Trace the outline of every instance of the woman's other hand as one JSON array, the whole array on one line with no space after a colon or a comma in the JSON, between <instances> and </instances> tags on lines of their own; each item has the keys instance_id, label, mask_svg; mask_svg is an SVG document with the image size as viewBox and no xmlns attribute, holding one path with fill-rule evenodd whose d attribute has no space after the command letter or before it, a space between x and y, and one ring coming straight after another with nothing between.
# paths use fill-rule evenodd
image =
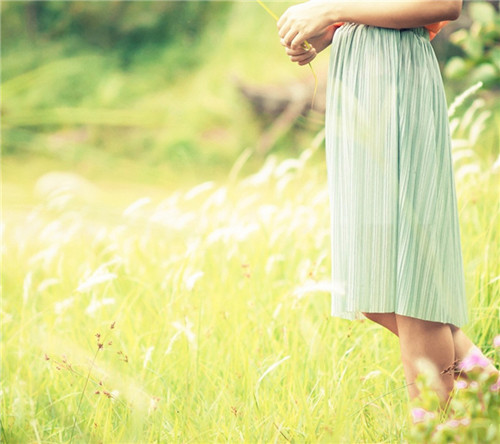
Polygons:
<instances>
[{"instance_id":1,"label":"woman's other hand","mask_svg":"<svg viewBox=\"0 0 500 444\"><path fill-rule=\"evenodd\" d=\"M298 52L306 40L312 40L322 35L331 24L328 16L331 6L330 2L322 0L310 0L310 1L293 6L287 9L284 14L280 17L277 23L279 35L284 45Z\"/></svg>"},{"instance_id":2,"label":"woman's other hand","mask_svg":"<svg viewBox=\"0 0 500 444\"><path fill-rule=\"evenodd\" d=\"M297 63L302 66L311 62L317 55L319 53L329 46L332 40L334 32L336 28L332 25L327 28L319 35L308 39L309 46L308 50L304 44L298 48L288 47L283 39L281 39L281 44L286 48L285 50L291 61Z\"/></svg>"}]
</instances>

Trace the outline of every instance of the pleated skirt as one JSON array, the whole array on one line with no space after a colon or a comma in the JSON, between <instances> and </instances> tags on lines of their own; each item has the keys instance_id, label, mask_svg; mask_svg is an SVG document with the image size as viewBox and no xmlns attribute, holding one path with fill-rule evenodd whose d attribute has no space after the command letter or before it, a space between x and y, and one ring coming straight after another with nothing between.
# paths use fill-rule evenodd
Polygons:
<instances>
[{"instance_id":1,"label":"pleated skirt","mask_svg":"<svg viewBox=\"0 0 500 444\"><path fill-rule=\"evenodd\" d=\"M331 46L326 109L326 158L331 217L331 270L332 274L331 315L348 319L363 319L362 313L394 313L426 320L462 326L467 320L465 285L447 106L440 69L425 27L400 30L350 23L346 23L335 31Z\"/></svg>"}]
</instances>

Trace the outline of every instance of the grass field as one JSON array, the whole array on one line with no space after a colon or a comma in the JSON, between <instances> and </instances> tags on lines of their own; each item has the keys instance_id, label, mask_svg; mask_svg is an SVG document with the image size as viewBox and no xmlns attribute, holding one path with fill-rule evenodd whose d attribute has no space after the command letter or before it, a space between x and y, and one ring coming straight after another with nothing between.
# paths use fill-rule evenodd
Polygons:
<instances>
[{"instance_id":1,"label":"grass field","mask_svg":"<svg viewBox=\"0 0 500 444\"><path fill-rule=\"evenodd\" d=\"M2 281L2 437L5 442L344 442L404 442L409 425L408 402L397 339L368 321L351 322L329 317L329 217L322 134L296 158L279 159L271 154L258 172L244 177L242 169L247 153L243 154L225 178L167 191L159 188L142 188L106 183L89 183L78 177L49 176L37 181L29 179L29 167L8 162L4 182ZM456 179L470 321L464 330L493 358L492 339L499 332L500 262L500 210L498 200L499 169L491 152L479 156L479 135L486 120L477 104L475 113L452 121Z\"/></svg>"},{"instance_id":2,"label":"grass field","mask_svg":"<svg viewBox=\"0 0 500 444\"><path fill-rule=\"evenodd\" d=\"M406 442L411 421L397 338L369 321L352 322L330 317L330 248L329 213L322 133L307 147L312 134L323 125L310 116L300 118L293 131L281 138L265 160L251 152L269 121L257 118L236 88L234 79L253 85L285 85L313 79L308 68L291 65L279 42L274 21L254 2L234 2L224 28L214 21L196 45L182 40L133 52L133 62L126 70L114 48L104 51L69 35L49 36L32 41L15 33L2 35L2 256L0 421L2 443L139 443L286 442L359 443ZM500 228L499 177L500 112L494 92L489 92L496 111L473 95L460 105L452 120L453 151L470 322L464 330L493 359L492 339L500 332ZM318 74L327 69L328 52L323 52L313 63ZM276 14L284 11L287 3L271 4Z\"/></svg>"}]
</instances>

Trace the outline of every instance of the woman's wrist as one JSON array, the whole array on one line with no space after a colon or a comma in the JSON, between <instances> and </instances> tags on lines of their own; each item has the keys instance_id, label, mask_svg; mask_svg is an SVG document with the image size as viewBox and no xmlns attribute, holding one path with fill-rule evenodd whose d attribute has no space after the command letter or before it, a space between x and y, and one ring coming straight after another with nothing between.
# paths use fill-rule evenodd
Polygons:
<instances>
[{"instance_id":1,"label":"woman's wrist","mask_svg":"<svg viewBox=\"0 0 500 444\"><path fill-rule=\"evenodd\" d=\"M316 7L315 14L323 19L323 28L327 28L337 22L346 21L339 18L343 13L346 8L345 2L341 2L334 0L309 0L310 3L316 3Z\"/></svg>"},{"instance_id":2,"label":"woman's wrist","mask_svg":"<svg viewBox=\"0 0 500 444\"><path fill-rule=\"evenodd\" d=\"M345 9L345 2L341 2L333 0L320 0L323 4L323 16L328 26L335 24L334 23L347 21L347 20L340 18L346 16ZM319 1L317 0L310 0L313 1Z\"/></svg>"}]
</instances>

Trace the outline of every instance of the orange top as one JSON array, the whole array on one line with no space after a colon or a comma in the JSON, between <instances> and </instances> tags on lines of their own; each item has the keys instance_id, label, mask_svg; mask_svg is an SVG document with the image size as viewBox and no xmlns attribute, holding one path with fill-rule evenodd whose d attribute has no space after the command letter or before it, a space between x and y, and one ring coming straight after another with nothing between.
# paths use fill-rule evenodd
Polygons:
<instances>
[{"instance_id":1,"label":"orange top","mask_svg":"<svg viewBox=\"0 0 500 444\"><path fill-rule=\"evenodd\" d=\"M437 34L449 21L439 21L441 22L437 22L423 26L429 31L429 36L431 41ZM343 22L337 22L333 25L337 28L343 25L345 23Z\"/></svg>"},{"instance_id":2,"label":"orange top","mask_svg":"<svg viewBox=\"0 0 500 444\"><path fill-rule=\"evenodd\" d=\"M434 23L426 25L425 24L425 28L429 31L430 40L432 40L436 35L449 21L442 21Z\"/></svg>"}]
</instances>

